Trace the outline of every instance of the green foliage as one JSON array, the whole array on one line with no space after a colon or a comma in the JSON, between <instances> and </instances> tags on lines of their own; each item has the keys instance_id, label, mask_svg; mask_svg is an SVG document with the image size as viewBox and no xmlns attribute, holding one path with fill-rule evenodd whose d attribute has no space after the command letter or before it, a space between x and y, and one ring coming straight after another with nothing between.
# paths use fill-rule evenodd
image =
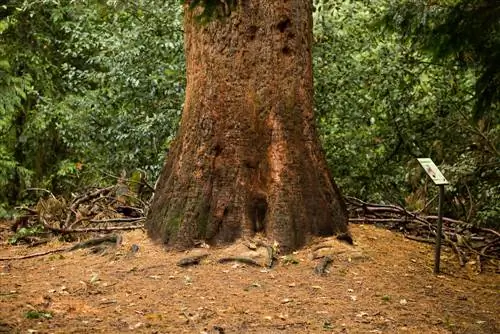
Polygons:
<instances>
[{"instance_id":1,"label":"green foliage","mask_svg":"<svg viewBox=\"0 0 500 334\"><path fill-rule=\"evenodd\" d=\"M143 1L141 5L94 1L87 2L38 0L34 1L12 0L0 14L0 151L0 183L8 191L0 193L0 203L9 200L13 203L23 198L23 190L30 186L46 187L57 192L64 192L90 182L99 182L96 178L102 169L116 174L123 169L142 168L153 178L158 172L166 150L175 133L184 95L184 64L180 6L174 6L175 1Z\"/></svg>"},{"instance_id":2,"label":"green foliage","mask_svg":"<svg viewBox=\"0 0 500 334\"><path fill-rule=\"evenodd\" d=\"M346 1L314 0L314 48L315 104L318 126L330 167L343 192L371 201L400 203L413 209L436 210L435 191L414 159L429 156L440 166L451 183L447 189L446 214L480 224L496 225L500 214L500 189L499 63L498 3L484 0L464 1ZM11 206L28 199L25 188L42 187L60 194L85 185L102 183L103 174L140 170L153 181L176 132L184 98L185 73L182 34L182 7L177 0L129 2L91 0L85 2L66 0L9 0L0 9L0 190L0 215L8 214ZM204 22L230 14L238 2L217 0L183 1Z\"/></svg>"},{"instance_id":3,"label":"green foliage","mask_svg":"<svg viewBox=\"0 0 500 334\"><path fill-rule=\"evenodd\" d=\"M50 319L53 317L53 313L48 311L30 310L24 314L24 317L27 319Z\"/></svg>"},{"instance_id":4,"label":"green foliage","mask_svg":"<svg viewBox=\"0 0 500 334\"><path fill-rule=\"evenodd\" d=\"M175 133L184 95L184 62L181 23L181 8L168 2L151 1L142 8L129 7L109 8L102 14L86 7L76 25L70 22L67 29L71 29L72 37L67 41L66 52L70 54L84 54L93 49L85 62L93 66L84 69L64 63L65 75L72 88L73 92L57 105L64 117L59 127L64 143L80 156L79 160L93 167L117 172L122 169L140 168L156 176L165 152ZM154 13L148 9L155 7Z\"/></svg>"},{"instance_id":5,"label":"green foliage","mask_svg":"<svg viewBox=\"0 0 500 334\"><path fill-rule=\"evenodd\" d=\"M385 15L385 21L388 26L401 32L402 36L411 43L414 48L430 52L436 61L450 58L454 60L458 66L470 68L477 71L477 80L475 86L475 116L477 120L489 112L494 112L500 101L500 2L488 0L435 1L431 3L419 0L392 1L389 12Z\"/></svg>"},{"instance_id":6,"label":"green foliage","mask_svg":"<svg viewBox=\"0 0 500 334\"><path fill-rule=\"evenodd\" d=\"M24 227L18 230L13 236L8 239L8 243L12 245L14 245L27 238L28 237L32 237L40 235L44 230L43 226L41 225L34 225L36 226L28 227Z\"/></svg>"},{"instance_id":7,"label":"green foliage","mask_svg":"<svg viewBox=\"0 0 500 334\"><path fill-rule=\"evenodd\" d=\"M377 23L384 17L390 2L382 0L370 2L336 2L316 0L315 5L315 44L314 49L315 91L317 119L328 160L336 178L346 193L373 201L394 202L416 209L435 209L437 202L432 202L430 208L426 206L436 191L429 184L416 161L416 157L430 157L440 165L453 184L448 189L447 214L479 223L494 223L493 217L498 213L497 202L490 202L484 194L492 194L499 179L498 140L499 130L498 123L486 120L474 120L475 90L477 79L475 70L458 66L454 59L448 58L437 63L433 55L420 51L401 37L399 33L378 29Z\"/></svg>"},{"instance_id":8,"label":"green foliage","mask_svg":"<svg viewBox=\"0 0 500 334\"><path fill-rule=\"evenodd\" d=\"M181 3L187 4L190 10L195 10L201 7L201 12L197 15L197 19L202 23L206 23L214 19L219 19L230 15L231 13L237 5L237 0L181 0Z\"/></svg>"}]
</instances>

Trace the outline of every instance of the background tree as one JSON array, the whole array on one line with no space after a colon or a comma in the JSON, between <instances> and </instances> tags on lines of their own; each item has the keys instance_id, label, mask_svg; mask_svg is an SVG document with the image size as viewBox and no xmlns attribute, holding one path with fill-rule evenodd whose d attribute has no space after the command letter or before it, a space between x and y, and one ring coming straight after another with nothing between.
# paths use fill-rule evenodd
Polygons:
<instances>
[{"instance_id":1,"label":"background tree","mask_svg":"<svg viewBox=\"0 0 500 334\"><path fill-rule=\"evenodd\" d=\"M314 235L326 235L347 231L347 217L341 196L330 175L316 133L313 112L312 51L312 2L299 0L285 2L260 0L241 3L230 12L220 2L216 10L227 16L219 20L213 20L203 25L198 24L200 10L186 10L184 19L187 78L186 98L178 138L171 148L158 182L146 225L150 235L171 245L190 246L197 240L206 240L211 243L230 242L237 238L261 232L271 239L277 241L285 252L301 246Z\"/></svg>"},{"instance_id":2,"label":"background tree","mask_svg":"<svg viewBox=\"0 0 500 334\"><path fill-rule=\"evenodd\" d=\"M312 48L316 122L330 169L344 193L370 201L398 203L413 209L435 211L434 188L430 187L415 160L418 156L430 156L439 164L452 184L447 188L446 215L478 224L495 224L500 213L498 100L495 81L498 76L498 3L493 1L346 1L314 0ZM59 194L66 194L88 185L104 185L117 180L109 176L140 169L147 173L150 181L156 179L177 130L184 99L185 65L183 46L182 8L177 0L150 0L138 2L102 1L8 0L0 8L0 217L10 214L17 203L38 200L39 193L23 191L29 187L45 188ZM207 1L206 14L196 18L202 25L233 10L234 1L225 1L224 11L216 10L223 2ZM190 2L194 7L202 0Z\"/></svg>"},{"instance_id":3,"label":"background tree","mask_svg":"<svg viewBox=\"0 0 500 334\"><path fill-rule=\"evenodd\" d=\"M104 183L103 173L119 174L123 168L129 171L137 168L146 171L152 179L158 174L167 147L176 130L184 92L182 37L180 18L181 11L176 1L144 1L141 5L104 3L100 1L83 2L42 0L31 1L10 0L0 10L0 153L0 184L5 191L0 192L0 216L6 213L2 208L31 197L24 191L28 187L41 187L60 193L66 193L84 185Z\"/></svg>"},{"instance_id":4,"label":"background tree","mask_svg":"<svg viewBox=\"0 0 500 334\"><path fill-rule=\"evenodd\" d=\"M496 204L500 198L500 121L500 2L487 0L441 1L428 2L412 0L401 2L392 2L384 21L388 26L401 33L404 41L414 50L430 57L430 62L448 69L457 77L467 78L474 87L468 89L466 97L449 106L444 105L438 110L449 118L458 118L449 138L460 143L461 147L456 149L452 146L442 145L452 176L459 176L453 183L453 191L456 203L469 208L463 218L469 220L473 219L495 225L500 215L500 207ZM455 80L448 84L450 95L455 95L458 87L468 87Z\"/></svg>"}]
</instances>

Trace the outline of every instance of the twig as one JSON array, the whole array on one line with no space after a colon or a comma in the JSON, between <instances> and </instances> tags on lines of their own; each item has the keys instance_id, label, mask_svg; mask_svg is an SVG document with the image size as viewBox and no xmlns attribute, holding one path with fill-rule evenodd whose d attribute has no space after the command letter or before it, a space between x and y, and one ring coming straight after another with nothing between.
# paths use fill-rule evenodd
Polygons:
<instances>
[{"instance_id":1,"label":"twig","mask_svg":"<svg viewBox=\"0 0 500 334\"><path fill-rule=\"evenodd\" d=\"M467 223L463 221L459 220L451 219L453 218L442 217L443 222L447 222L455 224L463 225L467 225ZM424 216L421 218L426 219L430 219L435 220L439 219L439 217L434 215L430 215L428 216Z\"/></svg>"},{"instance_id":2,"label":"twig","mask_svg":"<svg viewBox=\"0 0 500 334\"><path fill-rule=\"evenodd\" d=\"M498 237L500 237L500 233L492 229L488 228L480 228L481 231L488 232L494 234Z\"/></svg>"},{"instance_id":3,"label":"twig","mask_svg":"<svg viewBox=\"0 0 500 334\"><path fill-rule=\"evenodd\" d=\"M472 195L468 186L467 183L464 183L469 196L470 207L469 211L467 215L467 221L470 221L471 215L472 217L473 209L473 202Z\"/></svg>"},{"instance_id":4,"label":"twig","mask_svg":"<svg viewBox=\"0 0 500 334\"><path fill-rule=\"evenodd\" d=\"M109 186L105 188L99 189L93 192L82 197L80 197L74 200L71 206L71 207L76 209L77 206L81 203L97 196L98 196L103 193L111 191L115 186L113 185L114 186Z\"/></svg>"},{"instance_id":5,"label":"twig","mask_svg":"<svg viewBox=\"0 0 500 334\"><path fill-rule=\"evenodd\" d=\"M456 244L452 241L450 239L445 233L444 235L444 239L446 243L448 243L457 255L459 262L459 263L461 267L465 266L464 256Z\"/></svg>"},{"instance_id":6,"label":"twig","mask_svg":"<svg viewBox=\"0 0 500 334\"><path fill-rule=\"evenodd\" d=\"M28 188L25 190L34 191L41 191L49 193L54 199L56 199L55 195L50 191L46 189L40 188Z\"/></svg>"},{"instance_id":7,"label":"twig","mask_svg":"<svg viewBox=\"0 0 500 334\"><path fill-rule=\"evenodd\" d=\"M417 212L421 212L420 213L425 211L432 203L433 201L434 203L435 199L437 199L439 195L436 195L426 203L423 209L422 209Z\"/></svg>"},{"instance_id":8,"label":"twig","mask_svg":"<svg viewBox=\"0 0 500 334\"><path fill-rule=\"evenodd\" d=\"M19 207L16 207L13 209L26 211L33 215L38 215L38 211L35 210L28 207L23 206Z\"/></svg>"},{"instance_id":9,"label":"twig","mask_svg":"<svg viewBox=\"0 0 500 334\"><path fill-rule=\"evenodd\" d=\"M408 239L420 242L422 242L430 244L435 244L435 241L433 239L420 237L406 234L403 236Z\"/></svg>"},{"instance_id":10,"label":"twig","mask_svg":"<svg viewBox=\"0 0 500 334\"><path fill-rule=\"evenodd\" d=\"M106 242L110 242L113 243L118 246L121 243L122 237L115 234L99 238L92 239L82 242L76 244L67 249L67 251L72 251L78 249L86 248L98 245Z\"/></svg>"},{"instance_id":11,"label":"twig","mask_svg":"<svg viewBox=\"0 0 500 334\"><path fill-rule=\"evenodd\" d=\"M481 255L483 255L483 257L486 253L486 250L495 244L500 241L500 239L497 239L493 241L483 247L481 251Z\"/></svg>"},{"instance_id":12,"label":"twig","mask_svg":"<svg viewBox=\"0 0 500 334\"><path fill-rule=\"evenodd\" d=\"M62 248L64 249L59 249L53 250L37 253L35 253L27 255L15 257L5 258L4 257L0 258L0 261L4 261L17 260L27 259L31 258L38 257L51 254L58 253L66 251L66 248Z\"/></svg>"}]
</instances>

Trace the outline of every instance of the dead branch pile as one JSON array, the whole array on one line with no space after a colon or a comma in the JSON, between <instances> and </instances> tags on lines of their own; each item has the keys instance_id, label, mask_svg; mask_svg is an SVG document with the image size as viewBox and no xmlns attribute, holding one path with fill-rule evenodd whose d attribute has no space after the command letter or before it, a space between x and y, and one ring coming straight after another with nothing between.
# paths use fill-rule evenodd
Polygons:
<instances>
[{"instance_id":1,"label":"dead branch pile","mask_svg":"<svg viewBox=\"0 0 500 334\"><path fill-rule=\"evenodd\" d=\"M13 229L18 232L21 228L28 228L41 225L50 236L46 240L55 235L63 235L124 230L143 228L144 219L148 204L136 193L129 189L126 183L118 181L118 184L103 188L92 188L80 194L73 195L71 199L59 198L52 194L48 197L39 199L38 203L33 207L22 207L18 208L22 213L16 220ZM38 241L31 238L28 242L32 244Z\"/></svg>"},{"instance_id":2,"label":"dead branch pile","mask_svg":"<svg viewBox=\"0 0 500 334\"><path fill-rule=\"evenodd\" d=\"M350 217L348 221L352 223L371 224L385 227L391 230L396 230L404 234L406 238L427 243L434 244L436 235L438 216L424 214L420 212L411 212L402 207L395 205L383 205L365 202L353 197L346 197L346 201ZM478 268L481 268L481 259L498 259L500 256L500 233L492 229L477 227L473 225L459 220L443 217L443 225L442 236L444 244L452 248L456 255L461 266L464 266L468 259L474 259L478 264Z\"/></svg>"}]
</instances>

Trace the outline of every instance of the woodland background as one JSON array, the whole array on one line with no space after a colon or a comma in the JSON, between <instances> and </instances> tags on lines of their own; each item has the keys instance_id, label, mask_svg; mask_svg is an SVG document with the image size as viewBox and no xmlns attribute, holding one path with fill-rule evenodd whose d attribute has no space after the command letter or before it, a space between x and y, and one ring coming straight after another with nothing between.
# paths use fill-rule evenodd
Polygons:
<instances>
[{"instance_id":1,"label":"woodland background","mask_svg":"<svg viewBox=\"0 0 500 334\"><path fill-rule=\"evenodd\" d=\"M436 211L436 190L415 160L419 157L432 157L451 183L446 189L445 215L485 227L499 227L500 207L500 112L500 6L498 1L351 1L315 0L313 52L317 124L332 173L344 193L371 202L399 204L412 210ZM34 203L40 196L39 187L64 196L88 186L106 186L124 171L133 176L140 170L153 185L175 135L183 103L185 82L183 45L182 8L178 0L142 0L133 1L7 0L0 3L0 217L12 217L16 205Z\"/></svg>"}]
</instances>

